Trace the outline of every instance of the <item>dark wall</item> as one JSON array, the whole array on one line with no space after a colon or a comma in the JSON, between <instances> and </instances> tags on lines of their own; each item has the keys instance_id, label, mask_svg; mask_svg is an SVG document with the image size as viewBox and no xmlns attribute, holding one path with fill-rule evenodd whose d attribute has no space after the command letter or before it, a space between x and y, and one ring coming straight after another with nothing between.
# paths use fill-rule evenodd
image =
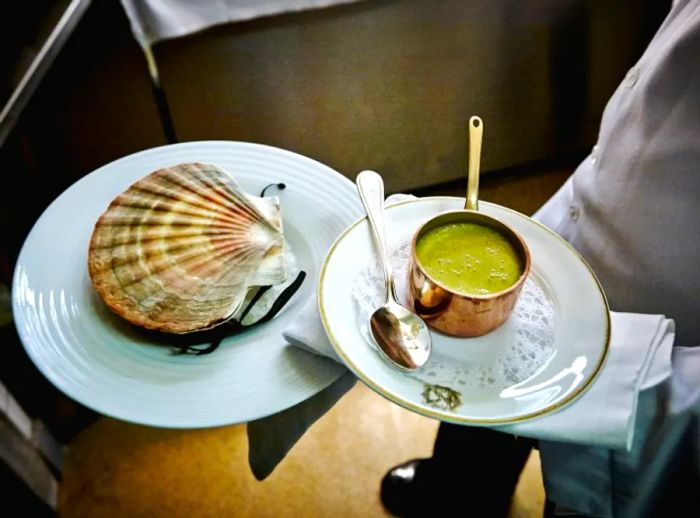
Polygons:
<instances>
[{"instance_id":1,"label":"dark wall","mask_svg":"<svg viewBox=\"0 0 700 518\"><path fill-rule=\"evenodd\" d=\"M461 177L466 161L466 120L470 114L480 114L486 122L484 170L495 170L584 150L594 141L598 119L608 96L640 53L664 14L668 1L617 0L494 0L487 2L455 0L374 0L360 3L233 24L181 39L157 44L155 50L180 140L227 139L261 142L291 149L318 159L351 177L363 168L374 168L386 175L390 190L420 187ZM96 1L55 66L24 125L32 135L36 156L61 154L62 176L72 181L100 165L128 153L164 142L148 85L144 61L116 1Z\"/></svg>"}]
</instances>

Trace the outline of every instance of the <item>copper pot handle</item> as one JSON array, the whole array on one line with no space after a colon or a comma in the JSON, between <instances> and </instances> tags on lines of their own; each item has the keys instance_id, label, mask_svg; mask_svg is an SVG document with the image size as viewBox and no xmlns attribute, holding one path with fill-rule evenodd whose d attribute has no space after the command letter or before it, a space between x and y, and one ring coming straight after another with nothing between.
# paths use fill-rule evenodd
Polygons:
<instances>
[{"instance_id":1,"label":"copper pot handle","mask_svg":"<svg viewBox=\"0 0 700 518\"><path fill-rule=\"evenodd\" d=\"M472 116L469 120L469 157L468 184L466 198L464 209L478 211L478 198L479 184L480 164L483 130L483 122L479 116Z\"/></svg>"}]
</instances>

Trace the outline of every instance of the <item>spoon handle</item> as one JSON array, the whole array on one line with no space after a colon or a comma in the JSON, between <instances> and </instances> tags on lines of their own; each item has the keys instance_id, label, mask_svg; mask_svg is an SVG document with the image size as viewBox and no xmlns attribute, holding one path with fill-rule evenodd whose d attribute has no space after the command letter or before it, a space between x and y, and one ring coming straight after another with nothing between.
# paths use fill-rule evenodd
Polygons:
<instances>
[{"instance_id":1,"label":"spoon handle","mask_svg":"<svg viewBox=\"0 0 700 518\"><path fill-rule=\"evenodd\" d=\"M384 272L386 292L386 302L392 297L397 300L393 278L391 265L385 238L384 225L384 187L382 177L374 171L365 170L359 173L356 179L356 184L369 221L372 232L379 251L380 260Z\"/></svg>"},{"instance_id":2,"label":"spoon handle","mask_svg":"<svg viewBox=\"0 0 700 518\"><path fill-rule=\"evenodd\" d=\"M465 209L470 210L478 211L478 198L479 184L480 164L482 143L483 127L483 122L479 116L472 116L469 120L469 158L468 181L468 186L466 198Z\"/></svg>"}]
</instances>

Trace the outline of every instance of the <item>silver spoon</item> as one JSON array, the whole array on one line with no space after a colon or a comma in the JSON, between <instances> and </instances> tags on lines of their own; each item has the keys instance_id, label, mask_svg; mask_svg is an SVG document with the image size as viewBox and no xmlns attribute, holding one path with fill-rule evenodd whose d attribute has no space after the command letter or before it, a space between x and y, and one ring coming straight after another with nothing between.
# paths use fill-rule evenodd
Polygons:
<instances>
[{"instance_id":1,"label":"silver spoon","mask_svg":"<svg viewBox=\"0 0 700 518\"><path fill-rule=\"evenodd\" d=\"M369 222L377 247L384 274L386 291L385 298L386 302L370 316L370 328L379 348L392 363L402 369L411 371L419 368L427 362L431 351L431 338L426 324L421 318L399 303L396 294L389 256L384 236L383 212L384 208L384 185L380 175L372 171L363 171L357 176L356 181L360 197L365 208Z\"/></svg>"}]
</instances>

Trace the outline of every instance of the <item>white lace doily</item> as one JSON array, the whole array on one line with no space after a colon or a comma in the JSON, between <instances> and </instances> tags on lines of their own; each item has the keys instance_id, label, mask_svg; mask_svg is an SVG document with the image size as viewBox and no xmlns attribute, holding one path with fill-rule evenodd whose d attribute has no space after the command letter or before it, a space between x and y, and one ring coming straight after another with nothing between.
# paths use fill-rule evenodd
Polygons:
<instances>
[{"instance_id":1,"label":"white lace doily","mask_svg":"<svg viewBox=\"0 0 700 518\"><path fill-rule=\"evenodd\" d=\"M487 363L461 363L434 350L427 365L417 372L410 375L429 385L445 387L461 394L465 391L498 391L529 378L550 358L554 351L554 308L552 303L531 276L525 283L515 308L507 323L512 331L506 334L506 342ZM356 312L357 325L368 344L375 347L368 324L371 313L384 302L383 276L378 260L360 272L353 281L352 296ZM410 251L410 242L404 242L391 250L390 255L398 295L405 303L407 292L407 274Z\"/></svg>"}]
</instances>

